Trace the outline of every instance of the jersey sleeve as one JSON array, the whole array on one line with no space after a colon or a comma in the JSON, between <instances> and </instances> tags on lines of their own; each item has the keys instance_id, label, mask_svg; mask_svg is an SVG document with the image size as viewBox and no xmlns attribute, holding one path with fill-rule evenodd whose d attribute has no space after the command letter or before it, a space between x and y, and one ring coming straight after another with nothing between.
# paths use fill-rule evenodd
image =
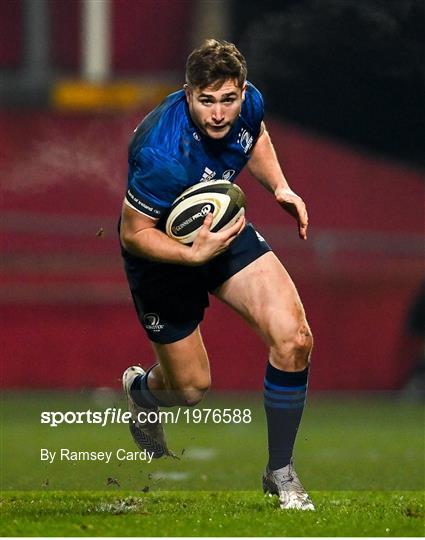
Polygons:
<instances>
[{"instance_id":1,"label":"jersey sleeve","mask_svg":"<svg viewBox=\"0 0 425 540\"><path fill-rule=\"evenodd\" d=\"M160 218L171 206L176 197L185 189L187 182L187 176L183 167L176 159L153 148L146 147L139 150L135 156L131 156L129 160L129 171L128 184L125 203L129 206L140 212L153 218Z\"/></svg>"},{"instance_id":2,"label":"jersey sleeve","mask_svg":"<svg viewBox=\"0 0 425 540\"><path fill-rule=\"evenodd\" d=\"M250 126L255 140L258 138L261 128L261 124L264 117L264 103L262 95L258 89L252 84L248 82L246 91L244 104L242 110L242 115L244 119Z\"/></svg>"}]
</instances>

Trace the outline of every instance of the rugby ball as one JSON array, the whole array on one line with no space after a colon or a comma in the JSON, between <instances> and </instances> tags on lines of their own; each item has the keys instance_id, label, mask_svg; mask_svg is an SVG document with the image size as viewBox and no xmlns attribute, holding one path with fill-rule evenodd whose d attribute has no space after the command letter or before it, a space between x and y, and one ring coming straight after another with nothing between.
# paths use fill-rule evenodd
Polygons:
<instances>
[{"instance_id":1,"label":"rugby ball","mask_svg":"<svg viewBox=\"0 0 425 540\"><path fill-rule=\"evenodd\" d=\"M201 182L187 189L174 201L169 215L166 222L166 235L184 244L189 244L193 242L208 213L213 213L213 220L210 229L213 232L226 229L235 223L245 212L245 196L240 187L227 180L210 180L212 181Z\"/></svg>"}]
</instances>

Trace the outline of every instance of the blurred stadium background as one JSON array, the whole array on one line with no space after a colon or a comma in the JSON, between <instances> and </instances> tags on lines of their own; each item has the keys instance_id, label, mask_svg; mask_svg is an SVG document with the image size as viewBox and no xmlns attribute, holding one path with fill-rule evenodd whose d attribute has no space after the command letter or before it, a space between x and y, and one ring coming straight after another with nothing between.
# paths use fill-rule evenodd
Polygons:
<instances>
[{"instance_id":1,"label":"blurred stadium background","mask_svg":"<svg viewBox=\"0 0 425 540\"><path fill-rule=\"evenodd\" d=\"M30 427L27 413L55 400L69 407L69 399L34 397L31 391L80 391L101 388L119 392L121 372L131 363L151 364L152 351L136 319L122 269L116 227L126 184L126 150L133 129L145 114L168 93L182 87L186 55L207 36L233 40L247 56L250 80L266 95L266 120L289 182L308 204L311 225L308 243L299 241L294 223L246 173L238 181L248 196L248 215L282 259L298 286L316 339L310 383L312 399L320 398L323 392L362 396L361 392L399 392L402 397L423 399L424 303L424 180L423 53L424 3L420 0L286 0L257 2L253 0L0 0L0 154L2 233L1 279L0 283L2 363L1 380L11 438L7 439L6 455L12 459L23 447L32 428L32 441L42 445L47 428L41 431L36 414ZM213 300L202 329L211 360L214 391L234 392L261 390L267 351L261 342L233 313ZM354 422L352 449L355 456L366 410L374 408L369 396L353 415L340 416L332 432L319 422L321 411L330 419L339 401L321 403L310 426L316 426L321 445ZM399 440L399 449L406 448L417 425L416 450L410 477L421 483L420 414L415 403L415 415L406 410L393 420L399 427L408 416L410 435ZM397 408L394 404L377 414L370 437ZM393 432L387 426L380 450L387 448ZM38 461L38 457L26 446L25 459ZM87 403L87 393L81 401L72 401L77 411ZM13 485L17 463L7 477ZM320 459L333 455L323 446ZM115 395L99 403L110 407ZM56 445L61 443L59 434L51 434ZM389 453L389 466L399 459ZM74 436L82 440L87 429ZM21 408L21 395L29 398ZM23 478L16 486L27 487Z\"/></svg>"}]
</instances>

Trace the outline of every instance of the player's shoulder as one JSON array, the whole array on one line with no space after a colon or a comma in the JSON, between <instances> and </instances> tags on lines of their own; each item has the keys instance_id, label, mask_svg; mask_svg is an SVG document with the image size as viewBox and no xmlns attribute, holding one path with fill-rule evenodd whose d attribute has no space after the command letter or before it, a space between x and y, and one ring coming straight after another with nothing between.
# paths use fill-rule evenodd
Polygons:
<instances>
[{"instance_id":1,"label":"player's shoulder","mask_svg":"<svg viewBox=\"0 0 425 540\"><path fill-rule=\"evenodd\" d=\"M148 171L155 176L167 178L169 176L186 179L185 169L178 158L160 147L150 146L143 146L138 153L137 158L137 165L145 171Z\"/></svg>"},{"instance_id":2,"label":"player's shoulder","mask_svg":"<svg viewBox=\"0 0 425 540\"><path fill-rule=\"evenodd\" d=\"M242 117L250 124L256 125L262 121L264 116L264 104L263 97L260 91L251 83L247 81L245 94L245 98L241 113Z\"/></svg>"},{"instance_id":3,"label":"player's shoulder","mask_svg":"<svg viewBox=\"0 0 425 540\"><path fill-rule=\"evenodd\" d=\"M244 105L247 109L247 112L259 112L263 113L264 109L264 102L263 97L261 93L251 82L247 81L246 86L245 98Z\"/></svg>"},{"instance_id":4,"label":"player's shoulder","mask_svg":"<svg viewBox=\"0 0 425 540\"><path fill-rule=\"evenodd\" d=\"M262 94L258 88L252 83L248 80L246 83L246 96L252 100L254 102L259 103L263 103L263 98Z\"/></svg>"},{"instance_id":5,"label":"player's shoulder","mask_svg":"<svg viewBox=\"0 0 425 540\"><path fill-rule=\"evenodd\" d=\"M176 146L176 133L179 133L187 125L186 103L184 91L180 90L171 94L164 99L163 102L150 112L140 123L137 127L129 147L130 154L137 152L144 147L156 148L159 152L172 153Z\"/></svg>"}]
</instances>

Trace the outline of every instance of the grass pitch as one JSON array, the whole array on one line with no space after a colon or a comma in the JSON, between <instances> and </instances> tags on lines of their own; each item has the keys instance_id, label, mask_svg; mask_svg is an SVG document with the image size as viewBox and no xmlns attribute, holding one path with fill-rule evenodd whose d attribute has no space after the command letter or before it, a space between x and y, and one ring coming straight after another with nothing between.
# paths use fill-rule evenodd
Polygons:
<instances>
[{"instance_id":1,"label":"grass pitch","mask_svg":"<svg viewBox=\"0 0 425 540\"><path fill-rule=\"evenodd\" d=\"M9 493L2 497L2 518L1 532L4 536L273 536L421 536L423 532L423 505L420 493L344 492L311 492L317 507L316 512L281 511L277 509L275 498L266 498L258 492L235 491L191 492L183 491L148 493L123 492L119 493L101 492L90 493L78 492L42 492Z\"/></svg>"},{"instance_id":2,"label":"grass pitch","mask_svg":"<svg viewBox=\"0 0 425 540\"><path fill-rule=\"evenodd\" d=\"M6 536L422 536L424 532L424 468L423 409L420 405L401 402L391 397L327 398L314 397L309 400L296 445L296 469L316 506L317 512L279 511L276 498L264 497L261 492L261 474L266 461L266 430L261 401L256 394L210 396L201 406L216 408L251 408L253 422L242 425L181 423L166 426L169 443L180 459L160 459L151 463L113 460L108 464L99 462L66 462L57 460L51 464L40 460L40 448L102 451L120 448L135 450L125 425L115 424L102 427L86 424L51 427L40 423L41 411L65 411L102 410L110 406L126 408L121 398L107 392L74 394L4 394L2 404L2 454L1 535Z\"/></svg>"}]
</instances>

